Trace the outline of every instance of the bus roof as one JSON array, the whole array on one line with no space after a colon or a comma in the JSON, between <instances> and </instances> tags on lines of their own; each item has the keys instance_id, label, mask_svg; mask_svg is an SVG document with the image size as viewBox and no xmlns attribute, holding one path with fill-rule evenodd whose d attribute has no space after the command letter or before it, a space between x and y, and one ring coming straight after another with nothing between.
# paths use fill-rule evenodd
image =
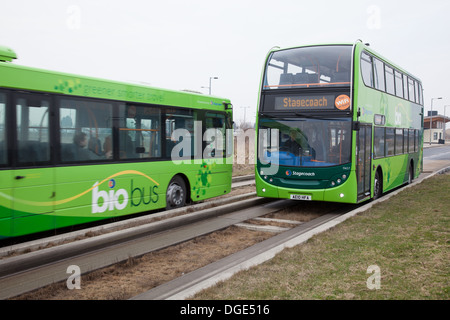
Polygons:
<instances>
[{"instance_id":1,"label":"bus roof","mask_svg":"<svg viewBox=\"0 0 450 320\"><path fill-rule=\"evenodd\" d=\"M309 44L305 44L296 46L284 47L283 48L279 47L274 47L270 50L269 54L273 52L287 50L299 48L308 47L327 46L346 46L344 45L352 46L355 44L353 43L347 43L341 42L343 43L323 43Z\"/></svg>"},{"instance_id":2,"label":"bus roof","mask_svg":"<svg viewBox=\"0 0 450 320\"><path fill-rule=\"evenodd\" d=\"M76 96L142 103L146 103L171 106L189 107L201 109L224 110L224 105L231 104L229 99L197 93L152 87L141 84L136 84L91 77L41 69L14 64L10 63L16 55L10 48L0 46L0 87L62 94Z\"/></svg>"}]
</instances>

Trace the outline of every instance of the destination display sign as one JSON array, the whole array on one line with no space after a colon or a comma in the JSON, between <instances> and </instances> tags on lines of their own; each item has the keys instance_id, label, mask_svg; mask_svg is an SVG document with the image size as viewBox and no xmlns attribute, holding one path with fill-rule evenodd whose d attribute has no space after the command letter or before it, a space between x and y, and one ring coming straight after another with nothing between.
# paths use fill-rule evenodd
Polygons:
<instances>
[{"instance_id":1,"label":"destination display sign","mask_svg":"<svg viewBox=\"0 0 450 320\"><path fill-rule=\"evenodd\" d=\"M336 96L335 94L331 95L324 95L313 95L291 96L279 96L275 97L274 102L274 110L281 111L315 110L333 110L337 109L342 110L346 110L350 108L350 98L347 94Z\"/></svg>"}]
</instances>

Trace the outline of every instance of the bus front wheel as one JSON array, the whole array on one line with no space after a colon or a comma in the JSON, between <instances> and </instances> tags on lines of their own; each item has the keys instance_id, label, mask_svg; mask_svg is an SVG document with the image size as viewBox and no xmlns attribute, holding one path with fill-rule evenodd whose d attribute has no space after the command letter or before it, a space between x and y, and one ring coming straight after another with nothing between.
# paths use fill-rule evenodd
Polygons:
<instances>
[{"instance_id":1,"label":"bus front wheel","mask_svg":"<svg viewBox=\"0 0 450 320\"><path fill-rule=\"evenodd\" d=\"M169 184L166 195L166 209L170 209L179 208L184 206L186 202L186 198L187 194L186 189L186 185L183 179L179 176L174 176Z\"/></svg>"}]
</instances>

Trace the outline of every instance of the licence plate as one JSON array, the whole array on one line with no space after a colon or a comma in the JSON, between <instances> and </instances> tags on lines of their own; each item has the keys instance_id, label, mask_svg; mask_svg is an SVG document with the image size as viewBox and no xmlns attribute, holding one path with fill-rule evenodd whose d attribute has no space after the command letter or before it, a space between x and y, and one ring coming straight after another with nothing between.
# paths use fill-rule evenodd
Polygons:
<instances>
[{"instance_id":1,"label":"licence plate","mask_svg":"<svg viewBox=\"0 0 450 320\"><path fill-rule=\"evenodd\" d=\"M290 197L290 199L295 200L312 201L312 196L306 195L301 195L291 194Z\"/></svg>"}]
</instances>

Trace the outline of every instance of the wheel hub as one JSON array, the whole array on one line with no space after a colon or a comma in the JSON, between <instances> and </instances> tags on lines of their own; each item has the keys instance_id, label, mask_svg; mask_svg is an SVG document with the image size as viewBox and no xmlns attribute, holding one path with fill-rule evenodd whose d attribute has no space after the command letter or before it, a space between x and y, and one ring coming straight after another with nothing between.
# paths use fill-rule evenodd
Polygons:
<instances>
[{"instance_id":1,"label":"wheel hub","mask_svg":"<svg viewBox=\"0 0 450 320\"><path fill-rule=\"evenodd\" d=\"M177 206L181 205L183 200L184 196L183 188L177 184L171 184L168 189L167 196L167 202L172 206Z\"/></svg>"}]
</instances>

